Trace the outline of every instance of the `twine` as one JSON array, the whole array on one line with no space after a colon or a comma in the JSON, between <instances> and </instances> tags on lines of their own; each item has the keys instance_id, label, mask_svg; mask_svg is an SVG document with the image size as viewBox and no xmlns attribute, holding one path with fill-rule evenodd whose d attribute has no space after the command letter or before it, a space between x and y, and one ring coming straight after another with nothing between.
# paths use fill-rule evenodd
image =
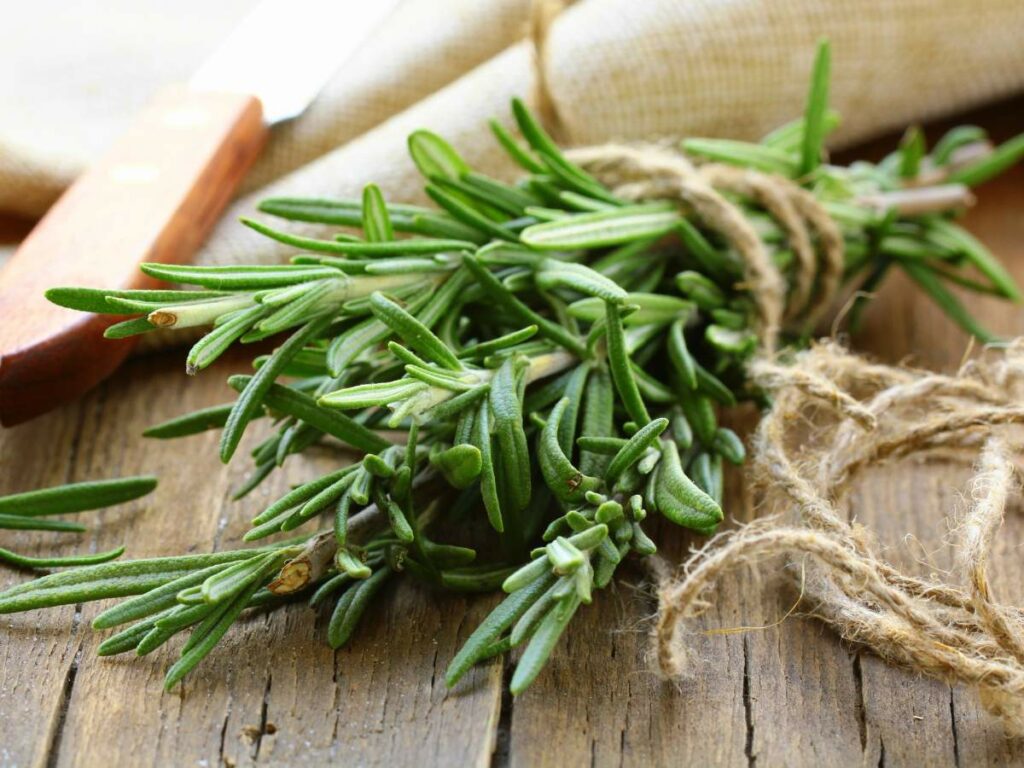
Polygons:
<instances>
[{"instance_id":1,"label":"twine","mask_svg":"<svg viewBox=\"0 0 1024 768\"><path fill-rule=\"evenodd\" d=\"M1023 447L1024 343L1012 345L994 361L972 363L953 376L871 363L832 342L822 342L784 362L776 352L783 323L801 317L817 320L829 306L839 287L844 262L842 234L823 207L809 194L785 178L719 164L695 165L682 155L658 146L607 145L571 151L571 158L629 200L674 199L705 227L719 233L744 262L744 283L757 309L762 354L748 369L752 381L774 399L755 434L751 478L771 516L713 538L687 561L679 577L659 556L649 558L659 594L654 640L660 670L670 678L684 674L689 658L679 625L707 607L707 594L725 573L777 554L807 562L803 593L814 614L847 640L866 645L885 660L941 679L976 685L985 708L1001 717L1008 733L1024 736L1024 617L1019 610L996 603L987 573L989 556L1016 474L1011 453ZM936 452L948 457L978 456L970 510L956 534L960 583L949 583L907 574L881 557L867 528L847 520L842 511L857 475L881 462ZM782 276L739 206L721 192L748 199L763 209L781 225L796 256L791 276Z\"/></svg>"},{"instance_id":2,"label":"twine","mask_svg":"<svg viewBox=\"0 0 1024 768\"><path fill-rule=\"evenodd\" d=\"M744 284L754 303L761 349L770 354L776 350L784 321L798 319L811 326L829 306L840 284L844 262L842 234L828 213L813 196L788 179L754 170L715 163L696 165L680 153L655 145L607 144L568 151L568 158L595 174L619 196L629 200L669 199L678 201L687 213L723 238L744 262ZM776 219L787 235L796 257L789 281L776 267L766 245L738 206L725 197L724 192L748 198Z\"/></svg>"},{"instance_id":3,"label":"twine","mask_svg":"<svg viewBox=\"0 0 1024 768\"><path fill-rule=\"evenodd\" d=\"M752 367L752 379L772 392L774 404L756 431L752 464L753 482L774 516L715 538L684 564L681 577L659 578L659 611L655 637L659 664L665 675L683 674L689 657L680 636L680 620L700 613L706 606L706 596L724 573L769 556L805 557L809 560L805 594L814 614L844 638L867 646L883 659L944 680L976 685L986 708L1002 718L1008 734L1024 736L1024 626L1021 611L995 602L987 573L989 555L1016 475L1011 453L1023 447L1020 376L1024 373L1024 347L1014 345L993 363L978 364L954 376L866 364L834 343L822 343L797 356L790 366L761 361ZM936 452L949 459L952 449L974 453L981 448L971 489L972 504L956 534L960 582L952 583L907 574L881 557L867 530L841 513L857 475L885 461Z\"/></svg>"}]
</instances>

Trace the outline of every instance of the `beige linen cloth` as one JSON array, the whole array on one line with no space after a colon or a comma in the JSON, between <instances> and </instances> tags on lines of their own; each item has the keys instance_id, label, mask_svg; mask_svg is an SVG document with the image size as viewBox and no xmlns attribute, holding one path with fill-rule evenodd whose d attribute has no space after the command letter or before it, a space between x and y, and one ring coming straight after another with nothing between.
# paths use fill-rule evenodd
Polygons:
<instances>
[{"instance_id":1,"label":"beige linen cloth","mask_svg":"<svg viewBox=\"0 0 1024 768\"><path fill-rule=\"evenodd\" d=\"M800 113L817 40L828 35L833 45L832 105L844 116L835 144L1005 96L1024 88L1024 4L1021 0L579 0L554 19L539 56L524 38L531 6L528 0L407 0L334 78L303 117L275 129L270 145L197 258L199 263L280 261L290 250L247 231L236 222L264 196L355 196L367 182L377 181L394 200L421 201L420 182L405 154L405 135L422 126L447 137L476 167L500 175L512 173L485 127L490 116L508 122L508 102L515 94L534 100L540 67L565 140L573 144L704 135L752 139ZM184 80L252 4L248 1L32 0L0 27L0 211L39 216L80 169L113 139L150 94L164 84ZM291 225L293 229L316 231L311 225Z\"/></svg>"}]
</instances>

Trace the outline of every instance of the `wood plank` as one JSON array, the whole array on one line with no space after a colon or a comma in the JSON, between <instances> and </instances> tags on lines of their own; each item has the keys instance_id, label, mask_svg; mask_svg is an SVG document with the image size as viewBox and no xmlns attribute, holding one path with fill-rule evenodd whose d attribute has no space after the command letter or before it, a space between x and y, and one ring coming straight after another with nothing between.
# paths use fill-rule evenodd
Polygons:
<instances>
[{"instance_id":1,"label":"wood plank","mask_svg":"<svg viewBox=\"0 0 1024 768\"><path fill-rule=\"evenodd\" d=\"M93 653L104 634L89 632L87 624L106 604L85 605L72 633L66 628L76 614L74 608L10 617L12 642L0 645L6 661L0 670L0 690L17 692L0 699L0 719L22 720L26 709L34 714L0 758L0 764L107 765L168 765L207 760L209 765L292 764L301 760L364 763L369 757L398 760L414 751L470 766L488 763L500 708L500 668L496 663L473 672L460 696L445 696L443 669L484 613L487 605L404 585L385 593L350 647L335 654L324 642L324 620L303 604L241 622L184 685L169 694L162 693L162 673L177 656L180 640L142 660L129 655L101 660ZM222 469L216 459L216 432L169 442L143 440L138 436L144 426L192 409L215 404L231 396L222 379L240 363L215 368L192 382L184 380L176 352L135 362L73 409L64 409L27 427L3 432L2 454L20 458L9 474L29 487L63 481L71 464L75 477L157 472L162 483L152 500L98 514L91 544L95 550L127 542L133 557L238 545L251 515L289 486L338 461L327 451L290 461L285 470L241 504L228 501L242 472ZM96 738L114 732L118 738Z\"/></svg>"},{"instance_id":2,"label":"wood plank","mask_svg":"<svg viewBox=\"0 0 1024 768\"><path fill-rule=\"evenodd\" d=\"M953 729L951 691L948 684L924 678L890 666L866 650L860 650L853 661L861 679L860 691L863 717L864 762L873 765L956 765L956 745ZM953 484L949 467L914 465L902 464L869 472L851 498L851 515L875 532L887 558L915 572L927 572L935 562L936 547L941 545L939 534L947 533L939 510L950 510L960 489ZM943 569L949 566L949 551L940 553ZM898 503L907 499L914 499L914 504ZM915 568L918 557L926 560Z\"/></svg>"},{"instance_id":3,"label":"wood plank","mask_svg":"<svg viewBox=\"0 0 1024 768\"><path fill-rule=\"evenodd\" d=\"M162 675L181 643L147 658L96 659L93 652L101 637L86 629L96 605L4 617L0 659L0 722L18 724L1 730L0 765L320 764L489 764L510 765L620 764L823 765L1024 765L1021 742L1008 742L969 690L918 678L844 646L822 625L801 618L739 634L704 634L705 628L773 625L795 599L769 563L724 579L710 611L692 626L697 657L693 677L676 686L657 680L645 658L652 601L633 587L640 575L631 573L581 613L536 686L514 702L501 700L503 666L496 662L475 671L452 693L444 692L441 673L456 649L486 612L489 601L439 595L407 583L387 589L350 648L334 654L323 642L324 619L302 605L243 621L185 685L171 694L161 694ZM237 360L188 382L180 373L180 354L133 361L118 377L77 404L0 435L0 493L103 475L156 471L163 481L154 498L84 518L96 522L96 533L80 539L79 552L129 542L131 556L167 553L194 543L233 547L260 503L334 460L327 454L293 460L259 495L240 504L228 503L230 488L242 477L244 462L225 471L215 460L215 433L161 444L136 437L145 424L230 397L222 382ZM895 559L929 554L940 568L949 552L935 549L946 529L932 510L955 510L965 473L908 464L876 471L854 496L853 512L876 528ZM856 345L891 363L912 354L918 363L949 369L961 359L966 339L926 300L897 278L881 294ZM985 188L968 224L1024 279L1024 217L1020 217L1023 171ZM1024 600L1024 574L1018 557L1024 522L1011 514L995 559L998 595L1006 600ZM1024 332L1024 313L995 300L971 298L972 307L999 333ZM54 536L4 533L4 540L25 551L52 551ZM734 475L728 505L742 521L754 515L746 490ZM678 560L693 540L668 536L663 550ZM995 110L967 117L983 125L1010 122ZM24 577L3 569L0 582L12 583ZM923 544L901 539L908 528ZM906 516L883 515L902 504Z\"/></svg>"},{"instance_id":4,"label":"wood plank","mask_svg":"<svg viewBox=\"0 0 1024 768\"><path fill-rule=\"evenodd\" d=\"M676 683L660 680L650 657L649 633L654 602L645 592L637 571L626 568L619 582L595 596L594 604L579 612L540 678L511 705L508 757L510 766L557 766L586 763L594 765L743 764L748 734L744 695L744 640L741 636L713 637L699 633L706 626L738 623L740 613L736 606L737 583L731 579L721 600L696 624L693 638L696 660L687 679ZM678 536L669 540L677 556L691 540Z\"/></svg>"},{"instance_id":5,"label":"wood plank","mask_svg":"<svg viewBox=\"0 0 1024 768\"><path fill-rule=\"evenodd\" d=\"M18 723L16 728L4 725L0 746L0 766L44 764L51 745L59 736L67 695L74 685L83 634L78 613L73 605L26 616L3 616L0 621L0 724ZM77 456L85 407L81 403L47 415L33 425L0 432L0 493L4 494L59 484L82 477L77 470ZM28 532L2 531L0 535L1 546L29 554L59 551L89 552L89 537L72 534L35 534ZM26 574L0 566L0 587L5 588L28 578Z\"/></svg>"}]
</instances>

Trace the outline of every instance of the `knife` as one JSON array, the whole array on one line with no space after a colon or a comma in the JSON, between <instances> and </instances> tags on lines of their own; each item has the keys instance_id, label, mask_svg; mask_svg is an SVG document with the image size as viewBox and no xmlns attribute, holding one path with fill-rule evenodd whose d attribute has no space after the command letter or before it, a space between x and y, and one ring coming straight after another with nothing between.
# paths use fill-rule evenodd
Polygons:
<instances>
[{"instance_id":1,"label":"knife","mask_svg":"<svg viewBox=\"0 0 1024 768\"><path fill-rule=\"evenodd\" d=\"M129 353L136 339L104 340L103 331L120 317L80 313L53 305L44 298L45 289L56 286L123 288L153 288L156 282L140 274L138 264L148 261L179 263L188 260L206 236L265 142L269 126L299 115L339 67L367 38L400 0L264 0L249 14L185 86L172 87L157 95L108 153L81 175L43 217L0 272L0 425L17 424L81 395L111 373Z\"/></svg>"}]
</instances>

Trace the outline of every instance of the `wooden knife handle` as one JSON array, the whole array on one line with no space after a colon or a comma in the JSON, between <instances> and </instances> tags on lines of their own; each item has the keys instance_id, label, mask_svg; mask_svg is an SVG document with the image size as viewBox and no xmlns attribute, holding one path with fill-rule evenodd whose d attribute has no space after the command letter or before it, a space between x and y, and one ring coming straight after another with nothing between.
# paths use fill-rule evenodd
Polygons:
<instances>
[{"instance_id":1,"label":"wooden knife handle","mask_svg":"<svg viewBox=\"0 0 1024 768\"><path fill-rule=\"evenodd\" d=\"M137 119L111 151L76 180L32 231L0 273L0 424L8 426L31 418L80 395L111 373L130 351L134 339L108 340L101 337L105 327L123 318L85 314L55 306L44 299L44 290L58 286L125 288L153 287L154 281L140 274L137 266L144 261L186 262L208 233L267 139L259 100L248 95L196 92L176 87L161 94Z\"/></svg>"}]
</instances>

